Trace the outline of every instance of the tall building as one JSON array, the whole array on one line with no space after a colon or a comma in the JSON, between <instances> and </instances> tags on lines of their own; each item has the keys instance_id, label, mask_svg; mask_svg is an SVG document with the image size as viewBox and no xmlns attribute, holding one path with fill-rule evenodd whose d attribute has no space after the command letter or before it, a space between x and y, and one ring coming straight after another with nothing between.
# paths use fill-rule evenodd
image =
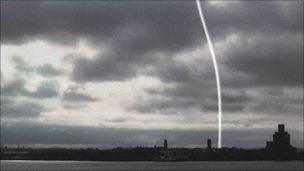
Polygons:
<instances>
[{"instance_id":1,"label":"tall building","mask_svg":"<svg viewBox=\"0 0 304 171\"><path fill-rule=\"evenodd\" d=\"M211 150L212 146L211 143L211 139L208 139L207 142L207 149L210 150Z\"/></svg>"},{"instance_id":2,"label":"tall building","mask_svg":"<svg viewBox=\"0 0 304 171\"><path fill-rule=\"evenodd\" d=\"M168 149L168 144L166 138L164 141L164 149Z\"/></svg>"},{"instance_id":3,"label":"tall building","mask_svg":"<svg viewBox=\"0 0 304 171\"><path fill-rule=\"evenodd\" d=\"M285 127L284 124L279 124L278 127L278 132L275 132L275 134L273 134L273 141L268 141L267 144L266 148L283 149L289 148L291 147L290 142L290 135L289 133L285 131Z\"/></svg>"},{"instance_id":4,"label":"tall building","mask_svg":"<svg viewBox=\"0 0 304 171\"><path fill-rule=\"evenodd\" d=\"M290 135L289 133L285 131L285 127L284 124L279 124L278 127L278 131L273 134L273 141L268 141L266 147L267 152L268 150L268 154L271 159L284 160L289 159L296 154L296 148L292 147L290 144Z\"/></svg>"}]
</instances>

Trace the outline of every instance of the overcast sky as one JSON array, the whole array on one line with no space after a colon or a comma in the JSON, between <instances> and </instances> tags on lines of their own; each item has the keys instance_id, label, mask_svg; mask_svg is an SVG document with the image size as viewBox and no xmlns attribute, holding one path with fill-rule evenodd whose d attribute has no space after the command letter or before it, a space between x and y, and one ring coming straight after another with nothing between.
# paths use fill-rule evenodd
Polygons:
<instances>
[{"instance_id":1,"label":"overcast sky","mask_svg":"<svg viewBox=\"0 0 304 171\"><path fill-rule=\"evenodd\" d=\"M53 2L47 1L9 2L1 2L1 143L8 145L20 145L40 147L49 146L90 147L109 148L119 146L146 146L161 145L164 138L168 139L169 145L191 147L206 146L206 139L211 138L215 147L217 140L217 98L215 77L210 54L198 13L195 1L160 1L152 2L130 1ZM223 94L223 146L253 148L265 146L266 141L271 140L278 123L284 123L291 136L291 144L297 147L303 147L303 2L299 1L231 1L206 2L202 3L218 62Z\"/></svg>"}]
</instances>

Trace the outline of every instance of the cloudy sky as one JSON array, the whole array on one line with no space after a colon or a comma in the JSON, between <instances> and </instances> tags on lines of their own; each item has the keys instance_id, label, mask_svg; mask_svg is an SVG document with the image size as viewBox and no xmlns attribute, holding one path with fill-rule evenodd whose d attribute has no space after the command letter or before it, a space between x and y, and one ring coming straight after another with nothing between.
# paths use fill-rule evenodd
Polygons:
<instances>
[{"instance_id":1,"label":"cloudy sky","mask_svg":"<svg viewBox=\"0 0 304 171\"><path fill-rule=\"evenodd\" d=\"M161 1L153 2L133 1L49 2L27 1L29 2L1 2L1 143L8 145L20 145L40 147L50 146L89 147L109 148L119 146L146 146L161 145L163 139L168 138L169 145L190 147L205 146L206 138L211 138L216 146L217 138L217 99L215 78L210 54L198 13L195 1ZM223 146L232 146L249 148L264 147L266 141L271 140L278 123L284 123L291 136L291 144L297 147L303 147L303 2L299 1L231 1L209 1L202 4L218 61L223 90Z\"/></svg>"}]
</instances>

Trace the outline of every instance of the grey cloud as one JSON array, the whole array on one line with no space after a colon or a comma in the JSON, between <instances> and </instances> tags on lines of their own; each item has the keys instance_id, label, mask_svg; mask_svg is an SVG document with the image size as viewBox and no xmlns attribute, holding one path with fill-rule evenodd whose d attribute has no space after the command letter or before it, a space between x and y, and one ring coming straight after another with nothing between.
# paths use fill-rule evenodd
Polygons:
<instances>
[{"instance_id":1,"label":"grey cloud","mask_svg":"<svg viewBox=\"0 0 304 171\"><path fill-rule=\"evenodd\" d=\"M275 37L263 37L257 38L250 42L243 40L242 39L240 43L237 47L235 46L229 51L226 57L228 66L233 70L230 74L234 74L233 71L238 72L246 73L248 78L250 76L251 86L261 86L265 85L274 86L303 86L303 40L299 36L301 35L282 35L278 35Z\"/></svg>"},{"instance_id":2,"label":"grey cloud","mask_svg":"<svg viewBox=\"0 0 304 171\"><path fill-rule=\"evenodd\" d=\"M16 79L16 80L6 83L2 85L1 86L1 96L15 96L19 94L21 94L25 92L24 85L25 85L25 81L21 79Z\"/></svg>"},{"instance_id":3,"label":"grey cloud","mask_svg":"<svg viewBox=\"0 0 304 171\"><path fill-rule=\"evenodd\" d=\"M242 112L247 113L247 112L252 113L252 112L257 113L261 115L273 115L271 116L283 115L291 117L296 116L300 116L303 112L303 97L300 96L303 92L298 90L299 95L292 98L288 98L289 93L282 93L274 95L270 94L272 87L266 88L265 92L257 94L259 96L253 96L248 94L251 90L245 89L241 91L247 92L238 94L236 93L228 95L224 94L230 90L223 90L222 103L222 108L224 113ZM212 95L198 97L197 95L198 100L190 100L190 98L180 96L178 97L171 97L170 100L165 103L156 100L151 102L152 101L141 102L137 104L138 109L142 109L143 105L152 111L160 110L168 108L175 109L175 111L179 111L182 109L192 108L200 109L203 111L212 111L216 112L218 109L218 104L216 98L217 98L215 93ZM162 103L162 107L155 105L155 102ZM179 101L183 101L188 103L179 103Z\"/></svg>"},{"instance_id":4,"label":"grey cloud","mask_svg":"<svg viewBox=\"0 0 304 171\"><path fill-rule=\"evenodd\" d=\"M212 111L216 112L218 109L217 97L215 93L212 94L204 92L204 89L192 89L194 95L196 91L196 95L191 96L191 93L189 93L189 89L186 89L174 87L172 90L165 89L159 91L155 89L151 89L147 91L152 97L147 100L142 101L144 100L140 99L127 110L134 110L143 113L176 114L182 112L187 113L191 110L199 110L195 112L204 111ZM223 111L228 112L240 112L245 110L248 103L255 99L253 99L244 92L240 93L228 93L224 90L222 98L222 105ZM158 96L162 96L159 98L153 98Z\"/></svg>"},{"instance_id":5,"label":"grey cloud","mask_svg":"<svg viewBox=\"0 0 304 171\"><path fill-rule=\"evenodd\" d=\"M83 93L70 91L66 91L68 92L64 92L62 98L64 101L75 102L92 102L97 101L97 98L92 97L89 95Z\"/></svg>"},{"instance_id":6,"label":"grey cloud","mask_svg":"<svg viewBox=\"0 0 304 171\"><path fill-rule=\"evenodd\" d=\"M192 9L193 2L177 2L177 5L170 2L159 3L151 2L139 2L142 6L137 3L113 2L82 2L72 3L58 2L40 2L38 3L30 3L24 6L11 3L6 3L6 8L4 8L2 18L3 41L7 43L16 42L13 40L19 40L32 39L44 37L48 40L52 41L52 37L58 37L60 43L62 39L76 41L80 38L86 38L90 40L93 45L99 46L101 42L113 50L112 54L104 56L97 56L96 60L78 59L74 63L75 65L72 76L77 81L95 81L122 80L130 78L136 75L136 67L133 65L143 65L151 59L142 59L145 54L155 51L172 51L179 50L192 45L198 41L199 28L192 25L199 26L198 20L198 16ZM22 33L13 28L20 24L26 27ZM69 36L55 36L63 33L67 35L73 35L71 40ZM6 15L8 10L15 15ZM21 19L18 23L14 21ZM26 23L36 23L30 25Z\"/></svg>"},{"instance_id":7,"label":"grey cloud","mask_svg":"<svg viewBox=\"0 0 304 171\"><path fill-rule=\"evenodd\" d=\"M45 81L40 84L36 91L26 91L26 92L22 94L29 97L38 98L50 98L58 96L58 82L56 81Z\"/></svg>"},{"instance_id":8,"label":"grey cloud","mask_svg":"<svg viewBox=\"0 0 304 171\"><path fill-rule=\"evenodd\" d=\"M156 65L153 73L150 75L155 76L159 78L164 82L173 83L187 83L196 81L199 79L203 79L205 74L201 72L195 67L172 60L166 61L164 60L157 65Z\"/></svg>"},{"instance_id":9,"label":"grey cloud","mask_svg":"<svg viewBox=\"0 0 304 171\"><path fill-rule=\"evenodd\" d=\"M6 100L1 98L1 118L26 118L37 117L39 116L41 112L45 111L45 109L40 105L35 103L29 102L17 102L9 100Z\"/></svg>"},{"instance_id":10,"label":"grey cloud","mask_svg":"<svg viewBox=\"0 0 304 171\"><path fill-rule=\"evenodd\" d=\"M125 118L115 118L111 119L106 120L113 123L122 123L127 121L127 119Z\"/></svg>"},{"instance_id":11,"label":"grey cloud","mask_svg":"<svg viewBox=\"0 0 304 171\"><path fill-rule=\"evenodd\" d=\"M242 33L246 35L251 36L257 33L263 33L272 36L283 33L302 34L303 24L303 4L297 1L290 2L284 1L279 2L277 1L236 1L234 2L227 2L227 7L213 7L206 2L202 5L205 9L205 14L212 37L219 39L224 36L233 33Z\"/></svg>"},{"instance_id":12,"label":"grey cloud","mask_svg":"<svg viewBox=\"0 0 304 171\"><path fill-rule=\"evenodd\" d=\"M161 87L146 89L145 92L152 97L145 101L139 100L139 102L133 105L131 108L143 113L157 111L164 111L169 109L173 110L176 109L176 112L170 112L175 113L178 111L192 109L190 108L206 111L217 111L217 102L216 85L214 75L211 60L209 64L199 60L191 66L183 63L180 63L175 60L170 63L166 63L155 66L155 70L153 71L152 75L156 76L166 83L170 83L171 85L167 87ZM251 99L245 90L238 91L233 88L229 89L224 87L222 97L223 105L223 109L228 112L243 111L246 105ZM206 56L202 56L201 58L206 58ZM228 80L232 82L236 80Z\"/></svg>"},{"instance_id":13,"label":"grey cloud","mask_svg":"<svg viewBox=\"0 0 304 171\"><path fill-rule=\"evenodd\" d=\"M39 74L44 77L53 77L61 75L63 72L59 69L55 68L54 66L50 64L46 64L38 66L33 66L28 63L30 62L25 61L22 57L18 57L16 56L12 58L12 59L15 65L16 70L20 72L20 73L24 72L25 73L31 73L35 72Z\"/></svg>"},{"instance_id":14,"label":"grey cloud","mask_svg":"<svg viewBox=\"0 0 304 171\"><path fill-rule=\"evenodd\" d=\"M246 102L250 101L250 97L251 98L248 94L247 95L245 91L241 91L241 90L234 92L230 92L230 91L225 89L225 90L222 94L222 101L232 103L238 103L242 102L246 103Z\"/></svg>"},{"instance_id":15,"label":"grey cloud","mask_svg":"<svg viewBox=\"0 0 304 171\"><path fill-rule=\"evenodd\" d=\"M39 38L44 37L52 40L52 36L60 42L65 42L64 39L75 41L82 37L96 39L119 39L119 34L126 30L121 30L122 27L133 29L135 24L143 27L147 26L150 33L146 35L148 39L138 39L132 35L123 36L129 40L133 40L132 44L137 45L148 45L160 47L165 45L173 47L177 45L173 40L177 40L181 43L186 44L194 38L191 31L195 27L190 27L196 21L192 19L198 17L193 9L194 2L178 2L174 3L170 2L115 2L39 2L23 3L5 2L4 5L6 7L1 10L1 18L3 34L3 42L10 43L22 40ZM166 37L162 42L148 40L155 37L159 38ZM17 30L18 26L23 26L23 30ZM165 23L168 19L172 23ZM141 35L137 30L137 35ZM190 31L183 32L186 29ZM142 47L147 48L147 46Z\"/></svg>"},{"instance_id":16,"label":"grey cloud","mask_svg":"<svg viewBox=\"0 0 304 171\"><path fill-rule=\"evenodd\" d=\"M49 98L56 97L58 94L58 83L55 81L45 81L40 84L37 88L36 90L32 91L27 90L25 87L25 81L22 79L18 79L1 85L1 96L9 96L13 97L21 95L22 96L30 97L35 98Z\"/></svg>"},{"instance_id":17,"label":"grey cloud","mask_svg":"<svg viewBox=\"0 0 304 171\"><path fill-rule=\"evenodd\" d=\"M224 112L240 112L259 113L262 115L281 115L283 114L291 116L297 116L303 113L303 99L300 95L304 92L299 88L288 88L275 85L276 88L268 86L250 87L252 86L240 88L227 87L223 86L222 93L222 107ZM209 84L205 84L204 80L197 82L180 82L174 86L162 88L163 87L158 88L146 89L145 92L149 95L147 99L140 99L128 108L127 110L134 110L143 113L156 113L165 114L167 113L176 114L180 112L187 113L189 109L205 111L212 111L216 112L218 109L217 97L215 83L213 81L213 86ZM282 92L283 88L290 91Z\"/></svg>"},{"instance_id":18,"label":"grey cloud","mask_svg":"<svg viewBox=\"0 0 304 171\"><path fill-rule=\"evenodd\" d=\"M244 111L245 105L246 104L238 103L231 103L227 102L229 103L223 103L222 106L222 111L227 112L239 112ZM215 101L214 103L209 104L207 103L206 105L206 103L202 105L202 110L205 111L212 111L217 112L218 110L218 105Z\"/></svg>"},{"instance_id":19,"label":"grey cloud","mask_svg":"<svg viewBox=\"0 0 304 171\"><path fill-rule=\"evenodd\" d=\"M38 73L43 76L46 77L52 77L57 76L63 73L61 72L63 71L61 71L57 69L53 66L49 64L45 64L45 65L40 66L36 68L37 73Z\"/></svg>"},{"instance_id":20,"label":"grey cloud","mask_svg":"<svg viewBox=\"0 0 304 171\"><path fill-rule=\"evenodd\" d=\"M78 59L74 61L74 68L72 73L72 77L75 81L79 82L88 81L113 81L124 80L132 77L136 74L135 69L128 64L119 61L119 59L114 56L108 56L110 57L103 58L101 57L96 60L90 60L79 58Z\"/></svg>"},{"instance_id":21,"label":"grey cloud","mask_svg":"<svg viewBox=\"0 0 304 171\"><path fill-rule=\"evenodd\" d=\"M155 114L153 113L164 114L177 114L181 112L185 112L191 109L195 109L199 106L201 102L193 100L177 98L178 99L164 98L163 99L155 98L156 99L150 98L152 99L142 101L142 99L128 107L128 110L132 111L136 111L143 114L148 113Z\"/></svg>"},{"instance_id":22,"label":"grey cloud","mask_svg":"<svg viewBox=\"0 0 304 171\"><path fill-rule=\"evenodd\" d=\"M251 35L240 31L235 33L241 37L237 42L224 42L226 50L219 49L219 57L220 74L222 79L223 95L223 110L227 112L255 112L267 114L288 113L294 115L299 115L304 108L299 104L304 100L300 98L294 99L298 104L292 104L288 102L280 100L274 103L272 98L265 99L266 96L276 88L288 87L289 88L297 87L301 88L303 85L303 40L300 38L304 36L299 30L301 16L297 16L294 22L298 22L296 29L284 32L278 28L273 28L277 34L275 36L267 31L268 27L261 28L254 31L245 28L245 32L252 31ZM213 64L202 64L198 67L206 68L202 70L197 70L195 65L187 66L165 63L165 65L159 65L155 66L154 74L164 82L174 84L175 86L168 88L149 90L145 92L151 95L160 95L170 99L163 103L150 100L145 103L138 104L139 111L144 111L143 109L150 111L157 110L157 108L162 109L166 106L173 109L175 107L176 111L180 110L180 106L198 108L197 102L202 104L200 108L204 111L216 111L217 107L214 77L213 68L209 67ZM268 91L258 97L248 97L246 93L250 93L251 89L259 90L264 88ZM184 101L196 99L202 99L199 101L184 105L179 104L182 98ZM252 2L241 2L247 9ZM275 98L285 99L285 95L279 94ZM234 94L237 93L238 89L246 94L237 94L237 98ZM225 93L229 93L230 90L234 93L226 97ZM278 19L270 22L276 22L280 23L281 21ZM272 3L266 3L267 9ZM254 2L253 8L259 6ZM211 18L220 14L213 14ZM172 59L171 63L177 62ZM278 5L274 9L278 10ZM279 30L277 33L275 29Z\"/></svg>"},{"instance_id":23,"label":"grey cloud","mask_svg":"<svg viewBox=\"0 0 304 171\"><path fill-rule=\"evenodd\" d=\"M21 79L20 79L1 85L1 117L8 118L26 118L37 117L41 114L40 113L47 110L40 104L33 102L29 100L19 101L15 98L18 96L22 96L41 99L46 98L57 96L58 93L54 86L54 82L44 82L38 87L36 91L29 91L24 87L25 85L25 81Z\"/></svg>"},{"instance_id":24,"label":"grey cloud","mask_svg":"<svg viewBox=\"0 0 304 171\"><path fill-rule=\"evenodd\" d=\"M23 58L15 56L15 57L12 58L13 63L14 62L16 70L23 72L29 73L28 72L32 71L33 68L26 63L23 59Z\"/></svg>"},{"instance_id":25,"label":"grey cloud","mask_svg":"<svg viewBox=\"0 0 304 171\"><path fill-rule=\"evenodd\" d=\"M43 37L47 37L50 39L51 35L58 39L77 39L81 37L86 37L98 39L102 37L112 37L117 38L115 35L121 26L128 26L128 23L135 25L139 23L144 26L148 26L154 33L148 38L159 38L165 41L156 41L161 46L176 46L178 42L185 45L189 44L189 41L197 36L200 29L199 20L194 2L184 1L174 2L170 1L158 2L152 2L147 2L21 2L17 4L16 2L4 2L1 11L1 25L3 32L3 42L16 42L16 40L20 40ZM303 23L301 22L303 18L302 3L298 2L257 2L239 1L236 3L230 2L226 8L221 8L213 6L206 2L203 3L211 32L219 34L222 32L241 31L251 32L254 30L272 32L302 32ZM138 45L145 45L148 41L144 40L145 43L140 42L134 43ZM155 41L150 41L150 44L156 45ZM130 37L134 40L139 40L134 37ZM20 25L23 29L18 29Z\"/></svg>"},{"instance_id":26,"label":"grey cloud","mask_svg":"<svg viewBox=\"0 0 304 171\"><path fill-rule=\"evenodd\" d=\"M52 41L63 43L71 41L75 43L82 38L88 39L97 49L101 44L111 49L112 53L98 56L94 60L82 59L76 59L72 75L73 79L80 82L91 81L102 81L125 80L134 77L145 67L162 63L164 59L156 62L146 55L153 52L177 52L181 50L198 46L204 42L202 30L194 1L182 2L167 2L46 2L33 2L22 5L17 5L13 2L4 2L5 7L1 12L1 25L3 32L3 43L11 43L22 40L42 38ZM239 1L235 3L230 3L224 8L212 6L209 2L203 2L209 27L215 40L220 40L231 34L241 34L246 37L253 37L260 34L266 35L266 37L274 37L283 33L302 35L303 21L302 3L296 2L245 2ZM187 73L181 71L183 75L177 73L167 79L175 79L188 78ZM19 24L23 28L21 32L18 28ZM299 77L289 77L293 81ZM173 78L179 74L181 78ZM283 38L280 42L287 42ZM252 48L254 52L260 50ZM270 44L263 47L273 46ZM294 66L294 62L289 64ZM262 75L260 80L264 80Z\"/></svg>"},{"instance_id":27,"label":"grey cloud","mask_svg":"<svg viewBox=\"0 0 304 171\"><path fill-rule=\"evenodd\" d=\"M85 107L87 102L94 102L99 100L101 100L97 98L86 93L85 92L85 87L82 85L73 85L75 86L71 86L64 91L61 98L65 102L64 107L67 109L73 109Z\"/></svg>"},{"instance_id":28,"label":"grey cloud","mask_svg":"<svg viewBox=\"0 0 304 171\"><path fill-rule=\"evenodd\" d=\"M76 103L78 104L72 103L68 103L70 104L65 104L62 106L66 109L71 110L83 108L87 107L87 105L85 104L80 104Z\"/></svg>"},{"instance_id":29,"label":"grey cloud","mask_svg":"<svg viewBox=\"0 0 304 171\"><path fill-rule=\"evenodd\" d=\"M298 105L283 104L278 102L274 102L264 101L265 102L261 102L250 104L248 105L249 111L253 111L261 113L265 113L266 112L270 114L281 115L287 115L289 116L294 115L298 115L303 113L303 108Z\"/></svg>"},{"instance_id":30,"label":"grey cloud","mask_svg":"<svg viewBox=\"0 0 304 171\"><path fill-rule=\"evenodd\" d=\"M285 89L287 88L278 88L271 90L269 90L273 88L259 88L261 89L257 90L256 89L257 97L252 98L255 99L246 104L247 108L246 111L253 111L257 113L262 113L260 114L266 113L277 116L284 115L288 117L295 116L302 116L303 110L303 89L295 88L297 89L286 89L290 91L284 91L283 89L287 90Z\"/></svg>"}]
</instances>

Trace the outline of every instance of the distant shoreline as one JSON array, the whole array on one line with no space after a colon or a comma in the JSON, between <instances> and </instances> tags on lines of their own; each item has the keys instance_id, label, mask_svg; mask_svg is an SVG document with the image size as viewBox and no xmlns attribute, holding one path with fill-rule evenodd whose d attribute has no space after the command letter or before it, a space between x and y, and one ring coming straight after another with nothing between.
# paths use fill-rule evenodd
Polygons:
<instances>
[{"instance_id":1,"label":"distant shoreline","mask_svg":"<svg viewBox=\"0 0 304 171\"><path fill-rule=\"evenodd\" d=\"M266 148L258 149L220 148L222 149L213 148L209 149L203 148L174 148L152 147L137 147L133 148L117 148L104 150L100 149L77 149L55 148L31 149L33 148L1 148L1 160L14 161L86 161L121 161L119 162L127 161L145 161L168 162L200 161L303 161L304 155L304 151L299 149L291 152L287 151L278 153L273 153Z\"/></svg>"}]
</instances>

